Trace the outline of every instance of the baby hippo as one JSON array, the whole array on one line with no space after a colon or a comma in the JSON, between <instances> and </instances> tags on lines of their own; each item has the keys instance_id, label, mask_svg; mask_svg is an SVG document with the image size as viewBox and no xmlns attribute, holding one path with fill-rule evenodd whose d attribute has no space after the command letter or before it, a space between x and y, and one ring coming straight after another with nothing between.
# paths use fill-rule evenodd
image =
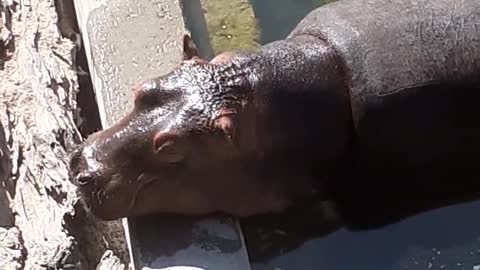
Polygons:
<instances>
[{"instance_id":1,"label":"baby hippo","mask_svg":"<svg viewBox=\"0 0 480 270\"><path fill-rule=\"evenodd\" d=\"M253 53L225 53L208 62L198 57L196 48L188 36L184 36L184 59L179 67L167 75L142 82L134 91L134 108L127 116L108 129L92 134L72 156L71 169L74 181L79 187L89 208L99 217L107 219L158 212L170 212L184 214L206 214L214 212L224 212L239 216L245 216L286 209L295 195L300 199L317 191L315 186L321 184L314 173L317 168L323 171L338 166L346 149L351 121L347 89L341 79L328 81L328 77L342 77L342 67L334 55L326 56L330 48L313 37L301 37L305 49L318 45L319 56L303 54L296 44L279 44L268 50L272 53L283 54L290 50L292 56L275 56L285 62L282 69L275 68L276 58L264 58ZM314 56L322 65L307 62ZM321 151L313 156L312 147ZM303 76L310 74L311 78L299 78L300 72ZM303 65L297 66L294 61L304 61ZM288 88L284 88L277 83L285 83ZM319 81L317 73L325 77ZM314 124L319 120L323 125ZM296 91L302 91L298 97Z\"/></svg>"},{"instance_id":2,"label":"baby hippo","mask_svg":"<svg viewBox=\"0 0 480 270\"><path fill-rule=\"evenodd\" d=\"M441 205L446 201L477 197L480 191L480 120L480 0L341 0L321 7L309 13L285 39L269 43L254 50L225 52L208 61L200 58L189 36L184 37L184 58L176 69L165 75L143 81L135 89L133 110L111 127L93 134L73 153L70 166L72 178L78 187L88 208L99 218L108 219L157 213L200 215L219 212L241 217L270 213L280 213L306 202L329 200L336 202L345 217L382 215L399 206L424 208L426 204Z\"/></svg>"}]
</instances>

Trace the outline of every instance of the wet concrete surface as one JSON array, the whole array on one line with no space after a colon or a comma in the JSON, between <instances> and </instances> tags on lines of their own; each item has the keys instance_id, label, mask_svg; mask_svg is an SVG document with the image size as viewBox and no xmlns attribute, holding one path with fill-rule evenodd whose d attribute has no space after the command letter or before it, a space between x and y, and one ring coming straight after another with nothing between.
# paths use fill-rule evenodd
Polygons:
<instances>
[{"instance_id":1,"label":"wet concrete surface","mask_svg":"<svg viewBox=\"0 0 480 270\"><path fill-rule=\"evenodd\" d=\"M174 1L163 1L159 0L145 1L136 1L120 0L118 1L105 1L105 5L100 5L90 12L87 24L89 44L94 55L95 69L95 74L101 82L96 84L97 94L114 106L104 107L105 114L102 118L102 122L109 126L126 113L132 106L130 89L140 80L167 73L181 60L181 43L184 30L182 13L177 12L179 5ZM102 90L98 89L98 85L103 85Z\"/></svg>"}]
</instances>

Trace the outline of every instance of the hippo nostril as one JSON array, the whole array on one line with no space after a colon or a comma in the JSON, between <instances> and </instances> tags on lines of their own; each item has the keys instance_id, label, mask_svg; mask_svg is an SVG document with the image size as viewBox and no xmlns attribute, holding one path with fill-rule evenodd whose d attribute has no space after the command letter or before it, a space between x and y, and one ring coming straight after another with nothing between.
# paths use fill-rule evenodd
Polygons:
<instances>
[{"instance_id":1,"label":"hippo nostril","mask_svg":"<svg viewBox=\"0 0 480 270\"><path fill-rule=\"evenodd\" d=\"M75 182L78 186L82 186L82 187L93 184L95 178L93 174L85 173L79 173L75 178Z\"/></svg>"}]
</instances>

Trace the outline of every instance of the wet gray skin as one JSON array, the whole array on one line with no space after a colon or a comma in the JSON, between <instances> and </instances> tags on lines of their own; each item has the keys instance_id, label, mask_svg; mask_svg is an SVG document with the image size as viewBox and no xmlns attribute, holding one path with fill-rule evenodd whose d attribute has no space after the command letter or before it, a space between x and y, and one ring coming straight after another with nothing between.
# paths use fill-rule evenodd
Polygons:
<instances>
[{"instance_id":1,"label":"wet gray skin","mask_svg":"<svg viewBox=\"0 0 480 270\"><path fill-rule=\"evenodd\" d=\"M265 131L283 129L284 123L277 116L281 106L264 106L272 97L283 103L284 96L263 96L263 92L254 89L271 86L259 80L258 76L268 77L281 76L286 74L263 73L263 66L272 64L270 54L284 53L280 48L265 50L268 57L258 56L254 52L225 53L208 62L199 58L194 43L185 35L184 42L185 57L179 67L167 75L142 82L135 90L134 108L127 116L110 128L91 135L72 156L71 163L72 178L78 186L86 204L97 216L107 219L158 212L170 212L182 214L207 214L215 212L224 212L239 216L281 211L288 207L293 197L308 197L317 191L313 185L310 159L296 159L305 151L302 143L284 143L292 138L299 142L316 134L294 131L275 134ZM346 92L332 93L326 91L304 98L315 98L322 104L322 100L333 100L337 104L345 103L341 107L326 105L326 109L343 114L344 124L339 125L329 120L333 132L321 132L333 138L335 129L347 135L349 112ZM312 145L326 150L321 158L338 159L345 140L327 147ZM283 49L292 50L292 57L302 52L290 44L285 44ZM326 53L329 49L319 40L311 38L321 50ZM340 69L336 67L325 75L340 74ZM288 181L293 175L304 185ZM304 113L310 114L316 104L311 104ZM299 115L292 116L290 121L297 123ZM303 69L315 72L307 63ZM276 169L285 164L290 164L284 169ZM305 86L298 84L308 90L312 82Z\"/></svg>"},{"instance_id":2,"label":"wet gray skin","mask_svg":"<svg viewBox=\"0 0 480 270\"><path fill-rule=\"evenodd\" d=\"M354 228L364 228L399 219L426 207L478 196L480 189L478 166L480 162L480 127L478 123L480 92L480 2L475 0L429 1L345 0L322 6L305 17L285 40L272 42L252 51L228 52L207 61L200 59L189 37L184 37L184 59L172 73L145 81L135 88L134 110L110 128L93 134L71 157L71 175L87 205L98 218L109 219L154 213L172 213L192 215L222 212L243 217L266 213L279 213L303 203L327 199L335 201L345 223ZM392 216L392 208L400 209L401 215Z\"/></svg>"}]
</instances>

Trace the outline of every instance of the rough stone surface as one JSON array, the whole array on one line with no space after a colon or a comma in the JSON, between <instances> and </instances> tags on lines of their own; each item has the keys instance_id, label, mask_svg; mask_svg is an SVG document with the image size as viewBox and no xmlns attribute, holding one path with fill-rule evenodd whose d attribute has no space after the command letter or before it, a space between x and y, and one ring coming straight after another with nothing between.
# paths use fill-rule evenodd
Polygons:
<instances>
[{"instance_id":1,"label":"rough stone surface","mask_svg":"<svg viewBox=\"0 0 480 270\"><path fill-rule=\"evenodd\" d=\"M91 235L78 237L79 233L87 231L91 227L98 227L91 218L82 214L76 207L78 199L75 188L68 180L68 151L82 140L75 125L76 97L78 90L77 74L73 61L76 50L75 44L69 39L62 36L59 29L59 17L56 12L54 0L43 0L18 2L11 0L1 0L0 5L0 34L0 82L0 265L0 269L94 269L101 256L110 246L108 238L104 237L101 230L94 230Z\"/></svg>"},{"instance_id":2,"label":"rough stone surface","mask_svg":"<svg viewBox=\"0 0 480 270\"><path fill-rule=\"evenodd\" d=\"M114 269L118 270L122 270L126 269L124 265L117 256L116 257L112 251L107 251L103 255L99 264L96 269L99 270L110 270Z\"/></svg>"}]
</instances>

